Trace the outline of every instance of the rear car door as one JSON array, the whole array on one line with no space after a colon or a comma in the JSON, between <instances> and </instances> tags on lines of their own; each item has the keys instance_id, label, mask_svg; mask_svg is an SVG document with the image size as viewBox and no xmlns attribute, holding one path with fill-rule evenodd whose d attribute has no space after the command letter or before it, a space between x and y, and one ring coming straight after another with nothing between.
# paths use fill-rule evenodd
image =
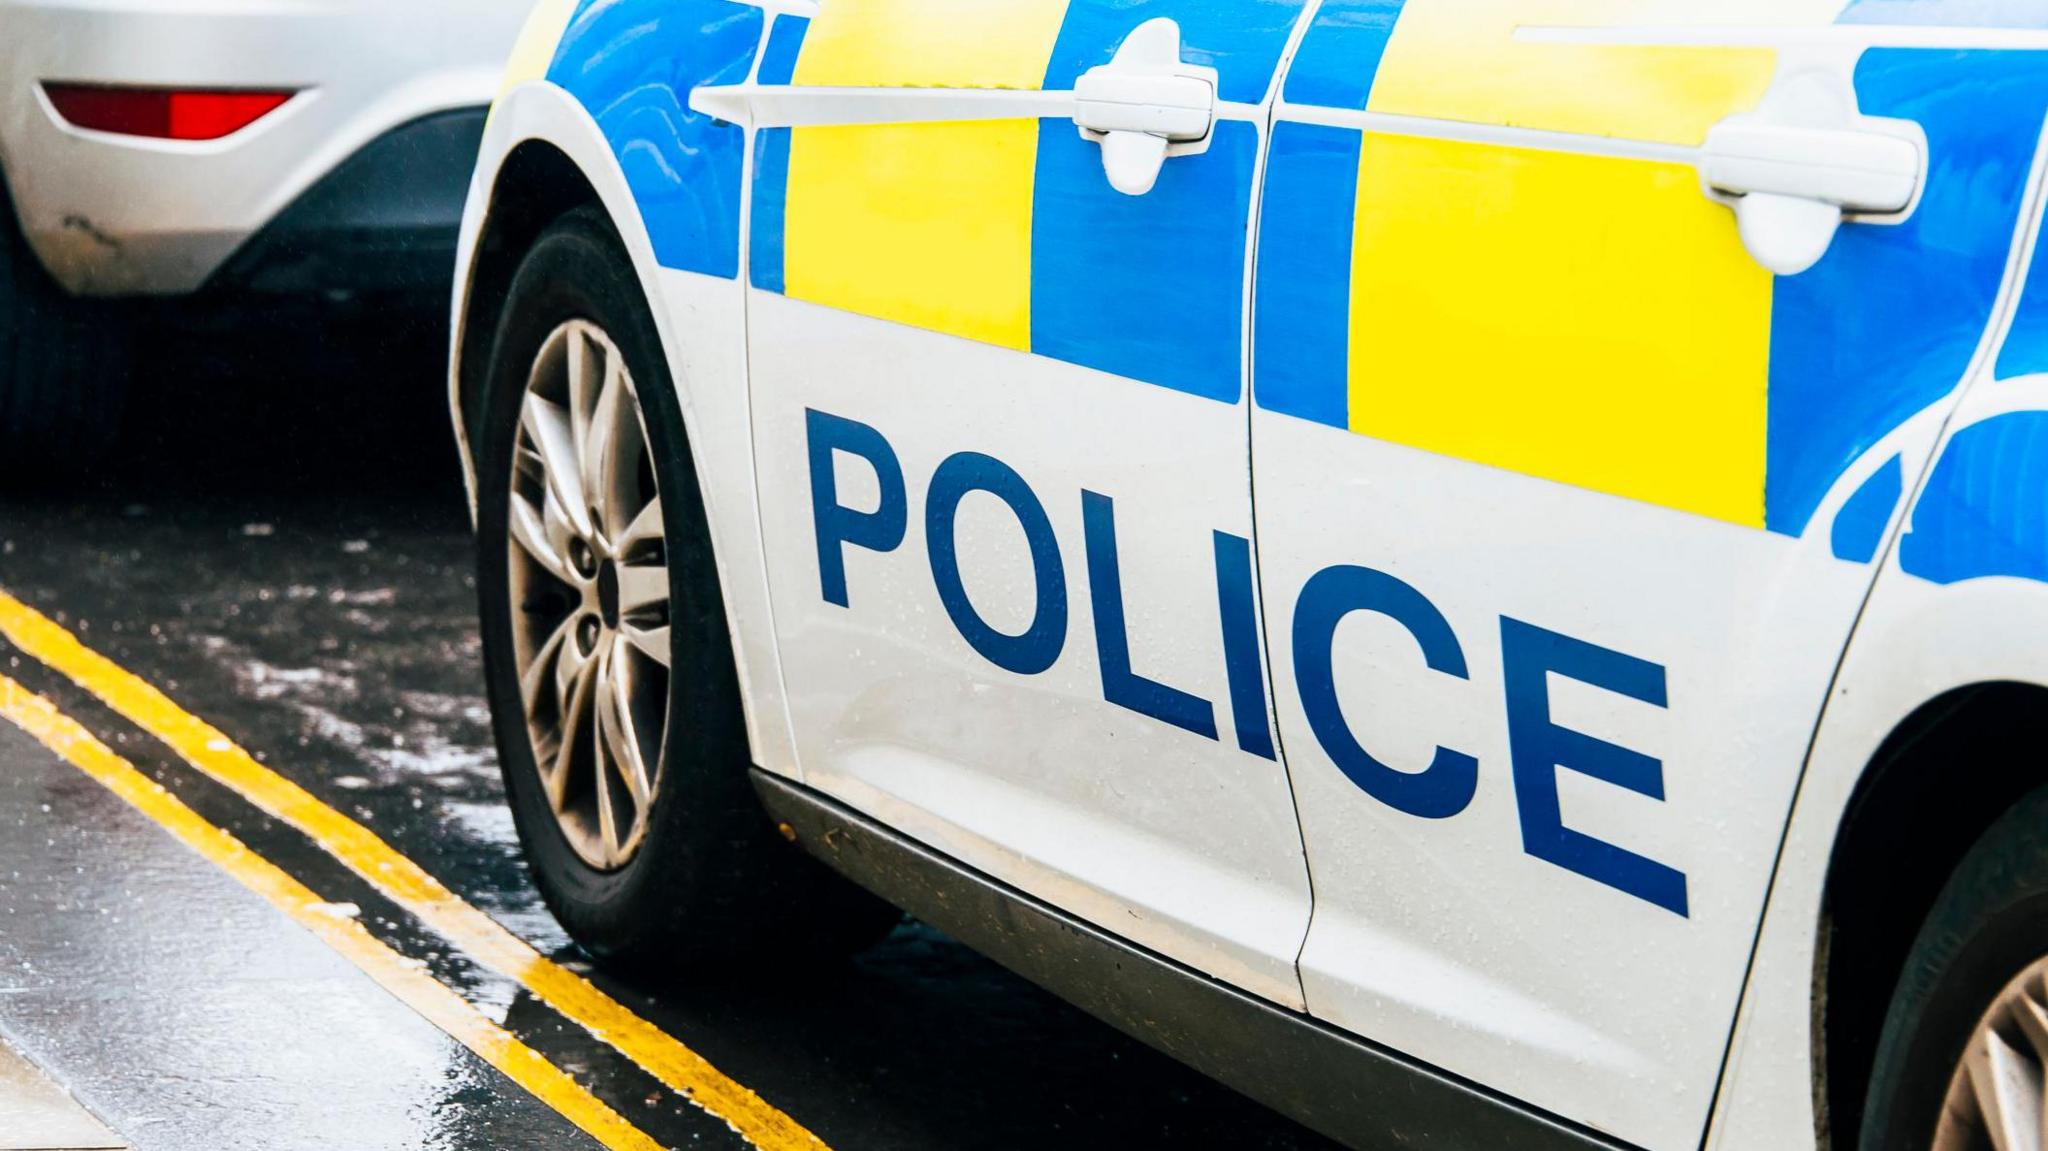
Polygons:
<instances>
[{"instance_id":1,"label":"rear car door","mask_svg":"<svg viewBox=\"0 0 2048 1151\"><path fill-rule=\"evenodd\" d=\"M1648 1148L1694 1147L1701 1136L1788 808L1822 700L1892 524L2006 299L2048 95L2029 54L1949 52L1878 22L1942 5L1849 5L1834 0L1324 0L1286 75L1265 182L1256 277L1254 463L1260 566L1278 715L1318 899L1300 967L1310 1012L1488 1086ZM1852 153L1912 185L1867 182L1846 193L1871 211L1840 224L1811 196L1819 160Z\"/></svg>"},{"instance_id":2,"label":"rear car door","mask_svg":"<svg viewBox=\"0 0 2048 1151\"><path fill-rule=\"evenodd\" d=\"M1305 4L1295 0L1118 3L1111 0L832 0L811 17L777 15L760 70L745 89L700 97L754 122L749 230L749 342L764 535L798 760L805 782L1004 881L1167 955L1281 1003L1301 1005L1293 961L1307 924L1310 897L1291 797L1271 736L1253 598L1245 340L1252 204L1269 90ZM1075 89L1109 115L1149 116L1194 92L1215 116L1164 156L1133 137L1083 138Z\"/></svg>"}]
</instances>

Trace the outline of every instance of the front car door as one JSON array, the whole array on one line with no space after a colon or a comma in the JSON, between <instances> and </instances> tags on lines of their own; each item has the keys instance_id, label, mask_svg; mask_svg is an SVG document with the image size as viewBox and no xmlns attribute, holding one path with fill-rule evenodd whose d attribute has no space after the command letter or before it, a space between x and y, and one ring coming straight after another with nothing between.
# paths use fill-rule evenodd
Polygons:
<instances>
[{"instance_id":1,"label":"front car door","mask_svg":"<svg viewBox=\"0 0 2048 1151\"><path fill-rule=\"evenodd\" d=\"M1309 889L1288 785L1273 742L1255 621L1244 350L1253 196L1270 88L1305 4L1295 0L1123 4L1106 0L827 0L812 18L777 15L759 73L729 106L754 120L749 237L750 371L771 592L799 763L806 783L1004 881L1174 958L1283 1004L1302 1004L1293 962L1309 916ZM1180 70L1212 86L1216 118L1206 137L1164 158L1149 189L1111 187L1101 144L1077 131L1069 93L1089 69L1110 63L1142 23L1173 19Z\"/></svg>"},{"instance_id":2,"label":"front car door","mask_svg":"<svg viewBox=\"0 0 2048 1151\"><path fill-rule=\"evenodd\" d=\"M1324 0L1286 78L1265 183L1258 260L1253 453L1261 575L1282 745L1295 786L1318 901L1300 967L1310 1012L1485 1085L1649 1148L1693 1148L1701 1137L1779 841L1818 711L1889 532L2006 300L2048 98L2048 76L2029 53L1957 53L1924 30L1884 25L1943 5L1802 0ZM1812 218L1811 206L1757 199L1708 194L1701 172L1788 127L1821 132L1820 150L1917 148L1910 200L1822 236L1811 268L1780 224Z\"/></svg>"}]
</instances>

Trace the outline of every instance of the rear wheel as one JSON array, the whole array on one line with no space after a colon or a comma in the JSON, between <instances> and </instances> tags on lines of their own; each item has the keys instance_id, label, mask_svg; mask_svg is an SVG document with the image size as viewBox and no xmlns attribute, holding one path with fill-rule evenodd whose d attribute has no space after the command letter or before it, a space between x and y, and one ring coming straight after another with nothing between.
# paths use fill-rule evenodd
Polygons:
<instances>
[{"instance_id":1,"label":"rear wheel","mask_svg":"<svg viewBox=\"0 0 2048 1151\"><path fill-rule=\"evenodd\" d=\"M2043 1151L2048 1098L2048 788L2031 794L1989 829L1963 860L1939 896L1912 948L1882 1032L1860 1138L1863 1151Z\"/></svg>"},{"instance_id":2,"label":"rear wheel","mask_svg":"<svg viewBox=\"0 0 2048 1151\"><path fill-rule=\"evenodd\" d=\"M478 433L479 581L485 656L498 748L515 819L539 888L569 933L600 958L655 970L809 963L874 941L899 915L777 837L751 790L744 719L706 519L667 363L629 260L604 216L585 208L547 228L524 259L507 294L489 367Z\"/></svg>"},{"instance_id":3,"label":"rear wheel","mask_svg":"<svg viewBox=\"0 0 2048 1151\"><path fill-rule=\"evenodd\" d=\"M76 477L101 461L115 440L130 369L130 340L125 320L112 305L68 297L40 266L16 228L2 196L0 210L10 217L0 221L0 475L15 483Z\"/></svg>"}]
</instances>

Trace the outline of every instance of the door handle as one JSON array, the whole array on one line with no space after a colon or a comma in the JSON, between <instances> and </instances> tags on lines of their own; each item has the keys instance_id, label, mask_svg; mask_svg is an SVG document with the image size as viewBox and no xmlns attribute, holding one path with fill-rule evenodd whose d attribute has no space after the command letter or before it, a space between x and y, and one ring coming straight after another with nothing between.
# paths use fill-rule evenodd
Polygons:
<instances>
[{"instance_id":1,"label":"door handle","mask_svg":"<svg viewBox=\"0 0 2048 1151\"><path fill-rule=\"evenodd\" d=\"M1789 102L1780 100L1776 111L1732 117L1711 128L1700 153L1699 170L1709 194L1729 202L1736 212L1741 237L1753 257L1773 274L1794 275L1809 269L1825 255L1842 223L1853 218L1897 216L1911 208L1924 182L1927 165L1923 140L1911 123L1856 115L1853 103L1836 103L1817 114L1809 97L1805 116L1783 116Z\"/></svg>"},{"instance_id":2,"label":"door handle","mask_svg":"<svg viewBox=\"0 0 2048 1151\"><path fill-rule=\"evenodd\" d=\"M1805 128L1753 122L1726 121L1712 129L1706 141L1703 170L1709 184L1725 193L1779 195L1830 203L1851 214L1891 214L1904 210L1911 202L1919 184L1921 165L1918 149L1907 138L1874 132Z\"/></svg>"},{"instance_id":3,"label":"door handle","mask_svg":"<svg viewBox=\"0 0 2048 1151\"><path fill-rule=\"evenodd\" d=\"M1105 173L1113 188L1130 196L1144 195L1153 189L1166 157L1204 151L1217 116L1217 74L1215 69L1183 63L1178 23L1163 17L1146 21L1128 35L1109 63L1089 69L1075 82L1073 119L1083 136L1100 144Z\"/></svg>"}]
</instances>

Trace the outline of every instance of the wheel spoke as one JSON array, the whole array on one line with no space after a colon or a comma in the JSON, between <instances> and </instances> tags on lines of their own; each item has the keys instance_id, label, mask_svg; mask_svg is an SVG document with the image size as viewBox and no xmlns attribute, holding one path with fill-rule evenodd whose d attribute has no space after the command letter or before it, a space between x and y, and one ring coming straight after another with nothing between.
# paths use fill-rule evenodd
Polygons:
<instances>
[{"instance_id":1,"label":"wheel spoke","mask_svg":"<svg viewBox=\"0 0 2048 1151\"><path fill-rule=\"evenodd\" d=\"M551 767L544 781L551 808L559 816L565 809L577 744L584 729L591 726L592 696L595 662L586 660L580 663L574 673L567 677L559 736ZM564 646L565 651L573 651L574 643Z\"/></svg>"},{"instance_id":2,"label":"wheel spoke","mask_svg":"<svg viewBox=\"0 0 2048 1151\"><path fill-rule=\"evenodd\" d=\"M596 783L595 790L601 847L605 865L609 866L622 857L623 837L617 825L612 794L614 777L621 773L614 767L607 766L612 761L614 740L611 734L614 724L610 701L612 689L609 684L612 660L602 657L597 662L594 715L592 730Z\"/></svg>"},{"instance_id":3,"label":"wheel spoke","mask_svg":"<svg viewBox=\"0 0 2048 1151\"><path fill-rule=\"evenodd\" d=\"M582 440L583 483L601 528L609 535L620 527L615 518L623 504L622 493L616 489L621 482L617 461L622 439L622 405L631 402L621 363L615 357L606 357L590 419Z\"/></svg>"},{"instance_id":4,"label":"wheel spoke","mask_svg":"<svg viewBox=\"0 0 2048 1151\"><path fill-rule=\"evenodd\" d=\"M567 331L565 346L567 411L569 416L570 430L575 442L580 445L587 442L591 414L594 408L594 393L595 373L602 369L603 352L595 347L581 327L572 325Z\"/></svg>"},{"instance_id":5,"label":"wheel spoke","mask_svg":"<svg viewBox=\"0 0 2048 1151\"><path fill-rule=\"evenodd\" d=\"M552 488L545 492L542 516L547 537L557 554L567 557L578 542L587 544L589 534L572 519L571 505L565 506ZM579 586L588 582L588 578L569 566L567 582Z\"/></svg>"},{"instance_id":6,"label":"wheel spoke","mask_svg":"<svg viewBox=\"0 0 2048 1151\"><path fill-rule=\"evenodd\" d=\"M570 416L559 406L531 392L526 396L522 411L522 424L531 440L545 476L546 487L552 502L577 536L588 538L591 530L582 478L582 464Z\"/></svg>"},{"instance_id":7,"label":"wheel spoke","mask_svg":"<svg viewBox=\"0 0 2048 1151\"><path fill-rule=\"evenodd\" d=\"M1993 1030L1985 1029L1974 1039L1965 1059L1968 1075L1985 1128L1996 1151L2040 1151L2043 1110L2041 1069Z\"/></svg>"},{"instance_id":8,"label":"wheel spoke","mask_svg":"<svg viewBox=\"0 0 2048 1151\"><path fill-rule=\"evenodd\" d=\"M616 766L634 805L636 822L647 806L652 788L646 755L632 707L633 676L627 663L616 651L608 668L606 702L610 718L609 733Z\"/></svg>"},{"instance_id":9,"label":"wheel spoke","mask_svg":"<svg viewBox=\"0 0 2048 1151\"><path fill-rule=\"evenodd\" d=\"M2035 1061L2048 1068L2048 1011L2030 990L2022 989L2011 1002L2018 1026L2032 1048Z\"/></svg>"},{"instance_id":10,"label":"wheel spoke","mask_svg":"<svg viewBox=\"0 0 2048 1151\"><path fill-rule=\"evenodd\" d=\"M601 750L598 754L599 761L595 777L595 800L599 824L598 846L599 856L599 866L610 868L621 858L620 844L612 811L611 790L615 786L611 781L612 772L603 766Z\"/></svg>"},{"instance_id":11,"label":"wheel spoke","mask_svg":"<svg viewBox=\"0 0 2048 1151\"><path fill-rule=\"evenodd\" d=\"M515 493L511 502L510 528L513 538L531 559L559 581L571 584L577 582L572 569L555 540L551 539L546 513ZM553 504L552 492L546 498Z\"/></svg>"},{"instance_id":12,"label":"wheel spoke","mask_svg":"<svg viewBox=\"0 0 2048 1151\"><path fill-rule=\"evenodd\" d=\"M666 604L669 598L668 572L665 565L638 565L620 564L617 568L619 595L619 609L622 615L632 615L656 606Z\"/></svg>"},{"instance_id":13,"label":"wheel spoke","mask_svg":"<svg viewBox=\"0 0 2048 1151\"><path fill-rule=\"evenodd\" d=\"M665 566L620 566L618 570L621 616L620 633L635 649L665 667L670 665L670 630L667 610L653 610L666 607L669 597L668 573Z\"/></svg>"},{"instance_id":14,"label":"wheel spoke","mask_svg":"<svg viewBox=\"0 0 2048 1151\"><path fill-rule=\"evenodd\" d=\"M650 545L659 545L665 540L660 499L656 498L649 501L620 533L617 540L617 551L623 555L630 555Z\"/></svg>"},{"instance_id":15,"label":"wheel spoke","mask_svg":"<svg viewBox=\"0 0 2048 1151\"><path fill-rule=\"evenodd\" d=\"M1974 1151L1980 1144L1977 1133L1982 1124L1978 1121L1974 1097L1965 1083L1952 1090L1939 1118L1936 1133L1931 1145L1931 1151Z\"/></svg>"},{"instance_id":16,"label":"wheel spoke","mask_svg":"<svg viewBox=\"0 0 2048 1151\"><path fill-rule=\"evenodd\" d=\"M2039 985L2038 977L2030 976L2020 980L2009 1001L2014 1020L2031 1053L2031 1065L2034 1071L2035 1099L2043 1101L2037 1110L2037 1121L2031 1146L2037 1148L2048 1147L2048 1007L2044 1007L2035 990Z\"/></svg>"},{"instance_id":17,"label":"wheel spoke","mask_svg":"<svg viewBox=\"0 0 2048 1151\"><path fill-rule=\"evenodd\" d=\"M657 627L643 628L637 627L629 622L622 622L620 635L636 650L665 668L671 666L670 641L670 627L666 624Z\"/></svg>"},{"instance_id":18,"label":"wheel spoke","mask_svg":"<svg viewBox=\"0 0 2048 1151\"><path fill-rule=\"evenodd\" d=\"M573 616L560 622L535 652L531 662L521 675L520 689L527 719L531 724L546 719L539 706L544 702L555 705L558 717L561 698L559 686L549 695L543 697L543 691L556 671L556 664L565 646L570 644L570 636L575 620Z\"/></svg>"},{"instance_id":19,"label":"wheel spoke","mask_svg":"<svg viewBox=\"0 0 2048 1151\"><path fill-rule=\"evenodd\" d=\"M559 649L560 653L555 663L555 687L557 703L562 710L560 714L566 715L569 704L580 688L582 680L587 677L595 661L581 651L575 639L566 639ZM573 615L563 626L573 630L580 620Z\"/></svg>"}]
</instances>

